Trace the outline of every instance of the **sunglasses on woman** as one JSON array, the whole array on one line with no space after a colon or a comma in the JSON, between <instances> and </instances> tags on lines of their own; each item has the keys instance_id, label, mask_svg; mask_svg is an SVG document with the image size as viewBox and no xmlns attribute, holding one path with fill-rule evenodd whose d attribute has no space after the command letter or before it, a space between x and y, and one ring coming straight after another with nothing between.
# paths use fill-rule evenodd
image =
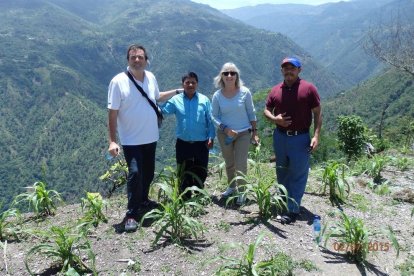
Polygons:
<instances>
[{"instance_id":1,"label":"sunglasses on woman","mask_svg":"<svg viewBox=\"0 0 414 276\"><path fill-rule=\"evenodd\" d=\"M228 75L234 76L238 73L236 72L230 71L228 72L223 72L222 74L225 76L230 76Z\"/></svg>"}]
</instances>

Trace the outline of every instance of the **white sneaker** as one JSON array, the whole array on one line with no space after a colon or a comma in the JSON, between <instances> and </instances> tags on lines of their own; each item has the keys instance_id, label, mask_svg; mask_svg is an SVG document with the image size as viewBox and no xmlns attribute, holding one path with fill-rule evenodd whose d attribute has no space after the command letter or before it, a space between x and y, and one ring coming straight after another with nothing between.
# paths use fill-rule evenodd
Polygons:
<instances>
[{"instance_id":1,"label":"white sneaker","mask_svg":"<svg viewBox=\"0 0 414 276\"><path fill-rule=\"evenodd\" d=\"M240 206L245 204L246 200L246 197L243 195L239 195L237 199L236 204Z\"/></svg>"},{"instance_id":2,"label":"white sneaker","mask_svg":"<svg viewBox=\"0 0 414 276\"><path fill-rule=\"evenodd\" d=\"M232 195L235 191L235 188L233 188L229 187L230 188L226 188L228 189L220 195L222 195L222 197L228 197Z\"/></svg>"}]
</instances>

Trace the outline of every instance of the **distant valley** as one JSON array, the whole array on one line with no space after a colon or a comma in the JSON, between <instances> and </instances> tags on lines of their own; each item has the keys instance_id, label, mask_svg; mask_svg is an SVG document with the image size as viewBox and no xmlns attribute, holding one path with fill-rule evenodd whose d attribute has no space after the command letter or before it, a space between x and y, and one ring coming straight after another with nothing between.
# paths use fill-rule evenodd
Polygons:
<instances>
[{"instance_id":1,"label":"distant valley","mask_svg":"<svg viewBox=\"0 0 414 276\"><path fill-rule=\"evenodd\" d=\"M161 90L180 87L180 76L190 70L197 72L200 77L200 91L209 96L214 92L213 79L224 62L233 61L240 67L242 79L253 92L266 89L282 80L279 69L280 60L287 55L297 55L304 63L303 77L317 85L323 100L335 103L331 108L339 113L348 109L340 99L344 93L355 99L360 91L372 94L369 90L357 90L366 86L358 86L348 93L346 89L382 70L382 66L372 59L362 59L360 70L351 70L340 57L332 64L310 53L313 49L297 45L295 39L282 34L249 26L228 16L217 10L185 0L161 1L141 0L137 1L119 0L89 0L16 0L0 2L0 49L0 144L2 151L0 158L0 196L7 205L15 195L24 191L23 187L31 185L42 178L42 167L50 187L61 191L67 201L72 201L85 191L102 191L105 187L97 178L110 167L102 156L107 147L106 112L107 85L113 76L126 68L126 47L133 42L142 43L149 51L151 64L149 68L157 77ZM157 159L159 167L165 162L173 163L174 119L170 118L163 126L157 152ZM412 83L405 79L404 95L412 95ZM386 87L388 80L378 77L374 82ZM404 114L412 115L412 106L410 102ZM345 72L331 70L335 64L342 68ZM261 113L262 103L258 103L257 113ZM334 121L333 116L326 115L327 120ZM349 53L346 47L337 51ZM396 117L400 116L395 107Z\"/></svg>"}]
</instances>

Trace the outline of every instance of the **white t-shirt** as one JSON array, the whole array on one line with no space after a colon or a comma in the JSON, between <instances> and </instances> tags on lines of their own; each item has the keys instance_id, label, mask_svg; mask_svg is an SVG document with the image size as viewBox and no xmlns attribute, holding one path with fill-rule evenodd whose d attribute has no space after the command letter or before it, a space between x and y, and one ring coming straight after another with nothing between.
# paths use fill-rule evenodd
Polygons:
<instances>
[{"instance_id":1,"label":"white t-shirt","mask_svg":"<svg viewBox=\"0 0 414 276\"><path fill-rule=\"evenodd\" d=\"M157 121L157 116L154 110L151 106L146 98L142 95L124 72L115 76L111 81L108 88L108 109L118 110L117 125L117 129L119 136L121 145L139 145L146 144L158 141L159 137L159 131ZM155 103L159 96L159 88L155 77L150 71L145 71L144 83L135 80L143 89L151 100Z\"/></svg>"}]
</instances>

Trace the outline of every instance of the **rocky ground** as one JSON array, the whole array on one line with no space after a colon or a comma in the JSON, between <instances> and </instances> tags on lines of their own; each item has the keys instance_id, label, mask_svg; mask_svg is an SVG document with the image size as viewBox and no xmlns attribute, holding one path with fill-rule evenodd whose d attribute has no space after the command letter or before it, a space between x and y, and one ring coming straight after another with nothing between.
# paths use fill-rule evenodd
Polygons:
<instances>
[{"instance_id":1,"label":"rocky ground","mask_svg":"<svg viewBox=\"0 0 414 276\"><path fill-rule=\"evenodd\" d=\"M127 233L117 231L124 215L126 203L125 196L119 195L109 200L106 214L109 221L99 225L89 238L96 256L96 265L99 275L213 275L225 261L218 257L230 256L238 258L245 253L240 249L225 249L232 243L250 244L255 242L261 232L265 235L257 251L256 260L264 260L279 252L287 253L295 262L306 261L315 269L310 269L305 266L297 266L292 275L401 275L397 266L405 262L409 257L414 255L414 217L410 216L414 204L394 199L404 197L413 187L414 169L402 172L388 166L382 176L390 180L392 193L388 195L376 195L368 186L369 179L365 177L352 178L353 187L348 202L343 208L347 215L361 218L372 233L370 240L377 247L372 247L365 265L359 265L347 259L343 252L336 250L333 239L318 247L312 239L312 220L315 213L322 217L322 223L332 226L340 220L338 208L331 206L327 195L320 195L321 180L318 172L311 172L307 190L303 200L301 214L297 222L292 225L283 225L274 219L264 222L258 219L256 204L252 204L239 208L226 208L217 198L224 187L214 171L210 176L206 185L213 199L205 208L206 213L199 218L207 229L197 240L188 240L181 246L172 244L162 238L156 246L151 245L155 237L153 226L146 226L134 233ZM42 241L34 237L15 241L9 241L0 259L0 275L29 275L23 263L25 256L29 249ZM81 215L80 205L67 205L59 208L56 215L41 221L30 221L24 224L24 229L46 229L53 225L73 225ZM41 275L53 275L57 273L48 259L39 256L31 262L31 269ZM389 225L396 233L401 249L399 256L392 246L380 246L391 243L385 231Z\"/></svg>"}]
</instances>

